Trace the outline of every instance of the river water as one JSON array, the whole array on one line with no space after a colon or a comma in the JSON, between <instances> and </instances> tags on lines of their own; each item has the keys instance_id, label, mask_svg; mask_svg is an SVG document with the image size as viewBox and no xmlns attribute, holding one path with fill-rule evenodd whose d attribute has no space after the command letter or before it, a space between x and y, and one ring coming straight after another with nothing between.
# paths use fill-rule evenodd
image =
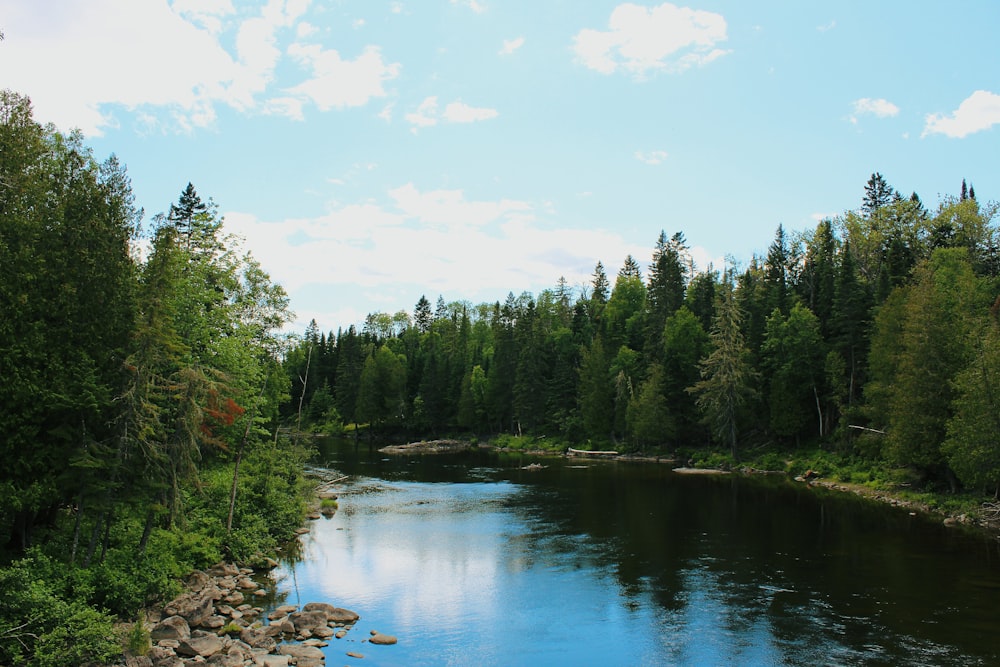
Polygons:
<instances>
[{"instance_id":1,"label":"river water","mask_svg":"<svg viewBox=\"0 0 1000 667\"><path fill-rule=\"evenodd\" d=\"M278 594L274 604L324 601L359 612L361 619L343 640L331 639L325 650L328 665L803 665L1000 665L1000 551L995 540L945 528L940 523L844 494L811 489L787 480L762 477L678 475L666 464L590 461L472 452L460 455L391 457L336 441L323 448L325 465L351 478L339 485L339 511L331 518L313 522L299 553L286 559L274 573ZM363 641L372 629L399 637L396 645L379 647ZM346 655L348 651L365 655L363 662ZM521 469L536 460L544 469Z\"/></svg>"}]
</instances>

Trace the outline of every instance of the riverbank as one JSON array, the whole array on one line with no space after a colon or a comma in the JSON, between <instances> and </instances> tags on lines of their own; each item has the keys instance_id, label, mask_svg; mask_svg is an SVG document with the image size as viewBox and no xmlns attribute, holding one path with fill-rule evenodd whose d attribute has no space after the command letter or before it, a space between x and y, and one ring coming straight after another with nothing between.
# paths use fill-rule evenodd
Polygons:
<instances>
[{"instance_id":1,"label":"riverbank","mask_svg":"<svg viewBox=\"0 0 1000 667\"><path fill-rule=\"evenodd\" d=\"M912 481L903 479L906 471L881 468L872 463L845 459L830 451L815 449L780 455L773 452L751 452L744 461L736 463L728 453L701 450L671 453L647 452L619 452L612 450L590 450L574 448L555 440L525 436L503 435L485 442L455 439L427 440L382 447L377 451L389 455L421 455L450 454L477 448L527 456L580 458L629 463L653 463L673 466L677 474L711 474L782 475L817 488L857 495L870 500L939 519L949 527L963 527L984 532L1000 540L1000 507L985 506L989 499L968 494L954 494L920 490Z\"/></svg>"}]
</instances>

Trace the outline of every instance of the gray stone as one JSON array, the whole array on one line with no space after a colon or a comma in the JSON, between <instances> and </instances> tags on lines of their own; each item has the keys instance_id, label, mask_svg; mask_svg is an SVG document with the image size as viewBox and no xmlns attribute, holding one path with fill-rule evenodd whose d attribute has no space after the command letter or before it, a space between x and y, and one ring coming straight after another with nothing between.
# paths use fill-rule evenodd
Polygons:
<instances>
[{"instance_id":1,"label":"gray stone","mask_svg":"<svg viewBox=\"0 0 1000 667\"><path fill-rule=\"evenodd\" d=\"M190 638L190 627L187 621L181 616L174 615L166 618L152 628L150 635L151 641L156 642L163 640L180 640Z\"/></svg>"},{"instance_id":2,"label":"gray stone","mask_svg":"<svg viewBox=\"0 0 1000 667\"><path fill-rule=\"evenodd\" d=\"M356 613L347 609L334 607L332 612L327 612L328 622L333 623L354 623L361 617Z\"/></svg>"},{"instance_id":3,"label":"gray stone","mask_svg":"<svg viewBox=\"0 0 1000 667\"><path fill-rule=\"evenodd\" d=\"M243 656L239 655L218 653L212 656L207 660L206 664L215 667L243 667L245 661Z\"/></svg>"},{"instance_id":4,"label":"gray stone","mask_svg":"<svg viewBox=\"0 0 1000 667\"><path fill-rule=\"evenodd\" d=\"M232 576L236 576L240 574L240 570L239 567L231 563L218 563L209 570L208 573L213 576L217 577Z\"/></svg>"},{"instance_id":5,"label":"gray stone","mask_svg":"<svg viewBox=\"0 0 1000 667\"><path fill-rule=\"evenodd\" d=\"M290 656L286 655L253 655L253 663L254 667L289 667L289 662Z\"/></svg>"},{"instance_id":6,"label":"gray stone","mask_svg":"<svg viewBox=\"0 0 1000 667\"><path fill-rule=\"evenodd\" d=\"M297 644L284 643L277 647L277 653L281 655L286 655L296 659L301 664L301 659L312 660L324 660L325 656L319 648Z\"/></svg>"},{"instance_id":7,"label":"gray stone","mask_svg":"<svg viewBox=\"0 0 1000 667\"><path fill-rule=\"evenodd\" d=\"M222 627L226 625L227 621L225 617L217 615L211 616L202 623L201 626L202 627L213 629L217 629Z\"/></svg>"},{"instance_id":8,"label":"gray stone","mask_svg":"<svg viewBox=\"0 0 1000 667\"><path fill-rule=\"evenodd\" d=\"M376 632L373 631L373 634L370 639L370 643L378 645L392 645L398 643L397 637Z\"/></svg>"},{"instance_id":9,"label":"gray stone","mask_svg":"<svg viewBox=\"0 0 1000 667\"><path fill-rule=\"evenodd\" d=\"M298 612L291 615L290 618L297 632L302 632L307 630L311 632L313 629L326 626L328 622L328 616L326 612L321 610L306 611Z\"/></svg>"},{"instance_id":10,"label":"gray stone","mask_svg":"<svg viewBox=\"0 0 1000 667\"><path fill-rule=\"evenodd\" d=\"M188 622L189 626L198 626L214 612L213 598L202 593L189 593L180 596L166 605L164 609L165 613L172 616L181 616Z\"/></svg>"},{"instance_id":11,"label":"gray stone","mask_svg":"<svg viewBox=\"0 0 1000 667\"><path fill-rule=\"evenodd\" d=\"M177 650L177 654L192 657L197 656L208 657L212 656L221 651L223 647L222 641L214 635L208 636L194 637L181 641Z\"/></svg>"}]
</instances>

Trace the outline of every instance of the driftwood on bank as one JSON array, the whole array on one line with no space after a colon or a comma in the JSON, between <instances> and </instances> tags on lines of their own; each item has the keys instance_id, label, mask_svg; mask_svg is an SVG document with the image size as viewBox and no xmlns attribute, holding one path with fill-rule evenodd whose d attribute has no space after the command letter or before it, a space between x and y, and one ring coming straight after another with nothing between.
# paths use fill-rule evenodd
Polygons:
<instances>
[{"instance_id":1,"label":"driftwood on bank","mask_svg":"<svg viewBox=\"0 0 1000 667\"><path fill-rule=\"evenodd\" d=\"M417 454L443 454L460 452L471 448L471 443L459 440L434 440L432 441L424 441L409 443L401 445L392 445L380 448L378 451L384 454L394 455Z\"/></svg>"},{"instance_id":2,"label":"driftwood on bank","mask_svg":"<svg viewBox=\"0 0 1000 667\"><path fill-rule=\"evenodd\" d=\"M568 448L566 453L571 456L585 456L602 457L619 456L620 452L613 450L583 450Z\"/></svg>"}]
</instances>

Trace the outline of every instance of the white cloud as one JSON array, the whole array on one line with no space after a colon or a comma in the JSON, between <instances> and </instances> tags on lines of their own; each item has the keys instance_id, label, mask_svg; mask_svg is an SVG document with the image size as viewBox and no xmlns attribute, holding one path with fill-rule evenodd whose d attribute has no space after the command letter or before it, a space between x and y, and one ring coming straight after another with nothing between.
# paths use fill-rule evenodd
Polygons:
<instances>
[{"instance_id":1,"label":"white cloud","mask_svg":"<svg viewBox=\"0 0 1000 667\"><path fill-rule=\"evenodd\" d=\"M449 103L445 107L443 112L439 111L438 99L435 95L424 99L415 111L405 115L406 121L410 123L414 132L419 128L435 126L440 122L455 123L469 123L492 119L498 116L499 112L495 109L471 106L459 101Z\"/></svg>"},{"instance_id":2,"label":"white cloud","mask_svg":"<svg viewBox=\"0 0 1000 667\"><path fill-rule=\"evenodd\" d=\"M987 129L1000 122L1000 95L983 90L977 90L960 104L957 110L950 115L935 113L926 115L922 137L932 134L942 134L951 138L963 138L967 135Z\"/></svg>"},{"instance_id":3,"label":"white cloud","mask_svg":"<svg viewBox=\"0 0 1000 667\"><path fill-rule=\"evenodd\" d=\"M896 117L900 111L899 107L885 99L881 98L874 99L870 98L860 98L852 103L853 112L849 118L852 123L857 124L859 116L868 115L872 115L881 118Z\"/></svg>"},{"instance_id":4,"label":"white cloud","mask_svg":"<svg viewBox=\"0 0 1000 667\"><path fill-rule=\"evenodd\" d=\"M384 83L397 77L401 66L397 63L384 63L381 52L377 46L368 46L355 60L343 60L337 50L325 50L321 46L293 44L287 49L290 56L311 72L312 78L289 89L288 92L311 100L321 110L362 106L368 103L373 97L385 97Z\"/></svg>"},{"instance_id":5,"label":"white cloud","mask_svg":"<svg viewBox=\"0 0 1000 667\"><path fill-rule=\"evenodd\" d=\"M91 136L101 135L102 128L122 125L115 115L122 106L132 114L133 126L138 132L188 130L214 123L219 105L302 120L304 105L312 101L322 110L358 106L385 94L384 83L398 75L400 65L384 62L378 47L370 46L354 59L342 58L338 52L296 43L284 50L282 37L302 39L318 32L313 25L301 20L312 0L269 0L253 15L235 9L231 0L105 0L93 0L85 4L69 3L53 14L44 3L16 3L5 11L3 27L7 35L0 57L19 66L5 69L4 85L30 96L38 119L66 129L78 127ZM277 67L288 56L308 71L310 78L278 92Z\"/></svg>"},{"instance_id":6,"label":"white cloud","mask_svg":"<svg viewBox=\"0 0 1000 667\"><path fill-rule=\"evenodd\" d=\"M469 225L478 227L491 223L517 212L523 214L531 210L531 206L525 202L504 199L496 202L484 201L474 202L466 201L462 190L437 190L421 193L411 182L403 186L389 191L389 195L395 202L396 206L408 216L430 225L437 226L457 227Z\"/></svg>"},{"instance_id":7,"label":"white cloud","mask_svg":"<svg viewBox=\"0 0 1000 667\"><path fill-rule=\"evenodd\" d=\"M832 20L825 25L817 26L817 31L822 32L827 32L835 29L837 24L836 20Z\"/></svg>"},{"instance_id":8,"label":"white cloud","mask_svg":"<svg viewBox=\"0 0 1000 667\"><path fill-rule=\"evenodd\" d=\"M415 111L405 115L405 120L416 128L433 126L437 124L437 96L432 96L424 99Z\"/></svg>"},{"instance_id":9,"label":"white cloud","mask_svg":"<svg viewBox=\"0 0 1000 667\"><path fill-rule=\"evenodd\" d=\"M513 53L523 45L525 41L525 37L519 37L509 40L503 40L503 44L501 49L499 52L500 55L509 55Z\"/></svg>"},{"instance_id":10,"label":"white cloud","mask_svg":"<svg viewBox=\"0 0 1000 667\"><path fill-rule=\"evenodd\" d=\"M667 3L652 8L626 3L615 8L610 17L607 31L588 29L581 30L574 38L574 50L579 61L589 68L608 74L623 70L640 79L658 71L678 72L712 62L728 52L716 46L727 39L727 26L724 17L719 14L677 6Z\"/></svg>"},{"instance_id":11,"label":"white cloud","mask_svg":"<svg viewBox=\"0 0 1000 667\"><path fill-rule=\"evenodd\" d=\"M468 123L491 119L496 117L500 114L495 109L487 108L479 108L470 106L461 102L452 102L447 105L443 114L443 118L449 122L456 123Z\"/></svg>"},{"instance_id":12,"label":"white cloud","mask_svg":"<svg viewBox=\"0 0 1000 667\"><path fill-rule=\"evenodd\" d=\"M636 151L634 154L635 158L642 162L651 165L657 165L662 163L668 156L667 151L657 150L647 152L641 151Z\"/></svg>"},{"instance_id":13,"label":"white cloud","mask_svg":"<svg viewBox=\"0 0 1000 667\"><path fill-rule=\"evenodd\" d=\"M456 5L461 5L466 6L476 13L482 13L486 11L486 7L482 4L476 0L451 0L451 4Z\"/></svg>"},{"instance_id":14,"label":"white cloud","mask_svg":"<svg viewBox=\"0 0 1000 667\"><path fill-rule=\"evenodd\" d=\"M589 283L594 266L600 258L609 267L629 254L641 258L649 249L628 243L614 231L567 228L540 224L535 212L546 207L517 199L469 200L460 189L420 190L414 183L407 183L388 191L383 199L340 206L320 217L265 221L250 213L226 212L226 229L245 238L247 247L289 293L300 320L294 325L301 329L316 312L331 316L334 302L341 321L317 320L325 328L361 322L367 312L410 310L421 293L445 295L446 300L465 299L477 302L501 299L509 291L539 291L553 286L562 274L572 286ZM375 305L370 294L382 294L388 301Z\"/></svg>"},{"instance_id":15,"label":"white cloud","mask_svg":"<svg viewBox=\"0 0 1000 667\"><path fill-rule=\"evenodd\" d=\"M219 45L210 28L202 28L184 19L164 2L95 0L87 3L66 3L53 13L47 3L9 3L5 6L3 60L17 63L18 67L4 66L4 86L30 96L40 121L52 122L63 129L78 127L89 135L101 135L101 128L114 125L113 104L136 110L148 106L166 107L188 127L211 122L215 114L209 109L214 102L226 98L225 89L236 73L237 64ZM200 22L209 24L227 13L225 2L209 6L214 12L203 12Z\"/></svg>"}]
</instances>

